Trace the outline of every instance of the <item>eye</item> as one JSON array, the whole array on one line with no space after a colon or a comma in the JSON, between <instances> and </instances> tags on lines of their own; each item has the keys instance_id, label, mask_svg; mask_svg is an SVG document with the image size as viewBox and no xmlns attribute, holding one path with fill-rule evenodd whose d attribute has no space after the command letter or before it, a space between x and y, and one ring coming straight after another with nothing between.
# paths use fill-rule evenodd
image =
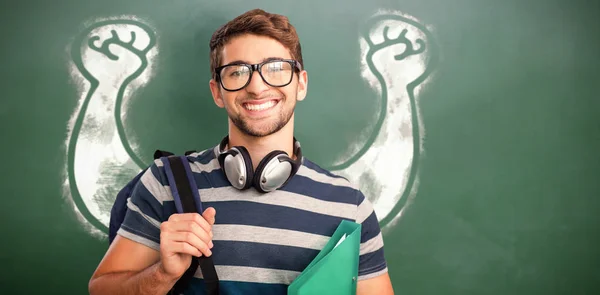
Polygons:
<instances>
[{"instance_id":1,"label":"eye","mask_svg":"<svg viewBox=\"0 0 600 295\"><path fill-rule=\"evenodd\" d=\"M266 64L265 63L266 69L269 73L278 72L286 70L290 67L288 63L286 62L278 61L274 61Z\"/></svg>"},{"instance_id":2,"label":"eye","mask_svg":"<svg viewBox=\"0 0 600 295\"><path fill-rule=\"evenodd\" d=\"M234 65L235 66L230 66L226 67L223 71L226 77L236 78L239 77L247 76L249 71L248 67L244 66L240 66Z\"/></svg>"}]
</instances>

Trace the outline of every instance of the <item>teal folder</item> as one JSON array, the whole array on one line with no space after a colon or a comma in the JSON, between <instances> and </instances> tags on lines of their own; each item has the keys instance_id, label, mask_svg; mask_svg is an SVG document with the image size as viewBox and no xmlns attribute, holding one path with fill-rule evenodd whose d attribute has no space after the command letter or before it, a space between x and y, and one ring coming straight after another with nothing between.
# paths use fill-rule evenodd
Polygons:
<instances>
[{"instance_id":1,"label":"teal folder","mask_svg":"<svg viewBox=\"0 0 600 295\"><path fill-rule=\"evenodd\" d=\"M293 295L318 295L322 294L333 295L355 295L357 286L359 257L361 234L361 224L344 220L340 224L328 242L316 257L305 269L288 287L288 294Z\"/></svg>"}]
</instances>

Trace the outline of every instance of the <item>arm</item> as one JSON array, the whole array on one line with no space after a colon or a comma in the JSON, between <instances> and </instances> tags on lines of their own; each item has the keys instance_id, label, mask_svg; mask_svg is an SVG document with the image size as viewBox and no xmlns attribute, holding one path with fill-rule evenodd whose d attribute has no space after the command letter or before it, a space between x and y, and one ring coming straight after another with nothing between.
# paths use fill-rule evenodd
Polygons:
<instances>
[{"instance_id":1,"label":"arm","mask_svg":"<svg viewBox=\"0 0 600 295\"><path fill-rule=\"evenodd\" d=\"M394 294L384 254L384 246L383 237L380 228L378 219L371 203L359 190L357 200L358 204L356 222L362 224L360 250L359 267L357 289L357 295L392 295Z\"/></svg>"},{"instance_id":2,"label":"arm","mask_svg":"<svg viewBox=\"0 0 600 295\"><path fill-rule=\"evenodd\" d=\"M146 246L128 239L121 236L117 236L93 275L89 283L89 294L166 294L176 282L178 277L167 276L161 266L159 252Z\"/></svg>"},{"instance_id":3,"label":"arm","mask_svg":"<svg viewBox=\"0 0 600 295\"><path fill-rule=\"evenodd\" d=\"M376 277L359 281L357 284L357 291L356 295L393 295L394 293L390 279L388 273L386 273Z\"/></svg>"},{"instance_id":4,"label":"arm","mask_svg":"<svg viewBox=\"0 0 600 295\"><path fill-rule=\"evenodd\" d=\"M165 189L166 182L163 169L156 164L144 173L128 201L126 215L117 236L109 248L89 282L89 294L166 294L189 267L191 262L192 256L211 255L212 241L212 225L214 224L216 211L212 208L207 208L201 217L198 213L171 214L166 221L162 207L164 201L172 201L173 199L168 189Z\"/></svg>"},{"instance_id":5,"label":"arm","mask_svg":"<svg viewBox=\"0 0 600 295\"><path fill-rule=\"evenodd\" d=\"M160 242L160 251L156 250L137 242L121 236L117 236L89 282L89 294L166 294L183 274L191 264L192 256L198 257L202 255L210 256L212 245L212 233L211 229L215 219L214 216L216 212L213 208L207 208L202 217L198 214L193 213L179 214L172 214L168 221L161 224Z\"/></svg>"}]
</instances>

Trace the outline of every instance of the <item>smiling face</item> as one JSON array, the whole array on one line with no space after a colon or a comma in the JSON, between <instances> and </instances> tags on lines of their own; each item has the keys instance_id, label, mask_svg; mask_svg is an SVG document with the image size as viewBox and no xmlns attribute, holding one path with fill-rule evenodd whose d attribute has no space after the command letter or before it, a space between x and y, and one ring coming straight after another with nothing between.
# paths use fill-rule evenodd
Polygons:
<instances>
[{"instance_id":1,"label":"smiling face","mask_svg":"<svg viewBox=\"0 0 600 295\"><path fill-rule=\"evenodd\" d=\"M282 87L271 86L264 81L258 71L254 71L248 84L242 89L235 91L225 90L219 81L213 79L209 82L214 101L220 107L226 110L229 118L230 128L234 128L243 134L255 137L264 137L275 133L285 128L293 128L293 118L296 102L304 99L306 94L307 74L305 70L299 71L295 70L290 83ZM223 48L221 58L221 66L236 63L256 64L273 59L292 59L289 50L279 42L269 37L246 34L231 39ZM229 70L222 72L222 79L229 77L239 77L242 72L238 69L233 71ZM277 67L265 65L262 71L266 79L269 73L274 73ZM279 66L290 66L286 63L280 63Z\"/></svg>"}]
</instances>

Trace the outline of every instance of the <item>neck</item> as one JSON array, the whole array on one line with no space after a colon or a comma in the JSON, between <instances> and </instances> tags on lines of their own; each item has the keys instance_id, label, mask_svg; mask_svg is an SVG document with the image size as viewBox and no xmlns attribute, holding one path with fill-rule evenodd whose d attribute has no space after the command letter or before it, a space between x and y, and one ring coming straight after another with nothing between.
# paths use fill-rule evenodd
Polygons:
<instances>
[{"instance_id":1,"label":"neck","mask_svg":"<svg viewBox=\"0 0 600 295\"><path fill-rule=\"evenodd\" d=\"M295 155L293 153L293 116L288 124L276 133L262 137L258 137L250 136L241 132L232 122L229 122L229 139L228 148L235 146L244 146L248 151L251 157L254 171L256 169L259 163L266 155L275 150L280 150L285 152L293 158L295 159Z\"/></svg>"}]
</instances>

